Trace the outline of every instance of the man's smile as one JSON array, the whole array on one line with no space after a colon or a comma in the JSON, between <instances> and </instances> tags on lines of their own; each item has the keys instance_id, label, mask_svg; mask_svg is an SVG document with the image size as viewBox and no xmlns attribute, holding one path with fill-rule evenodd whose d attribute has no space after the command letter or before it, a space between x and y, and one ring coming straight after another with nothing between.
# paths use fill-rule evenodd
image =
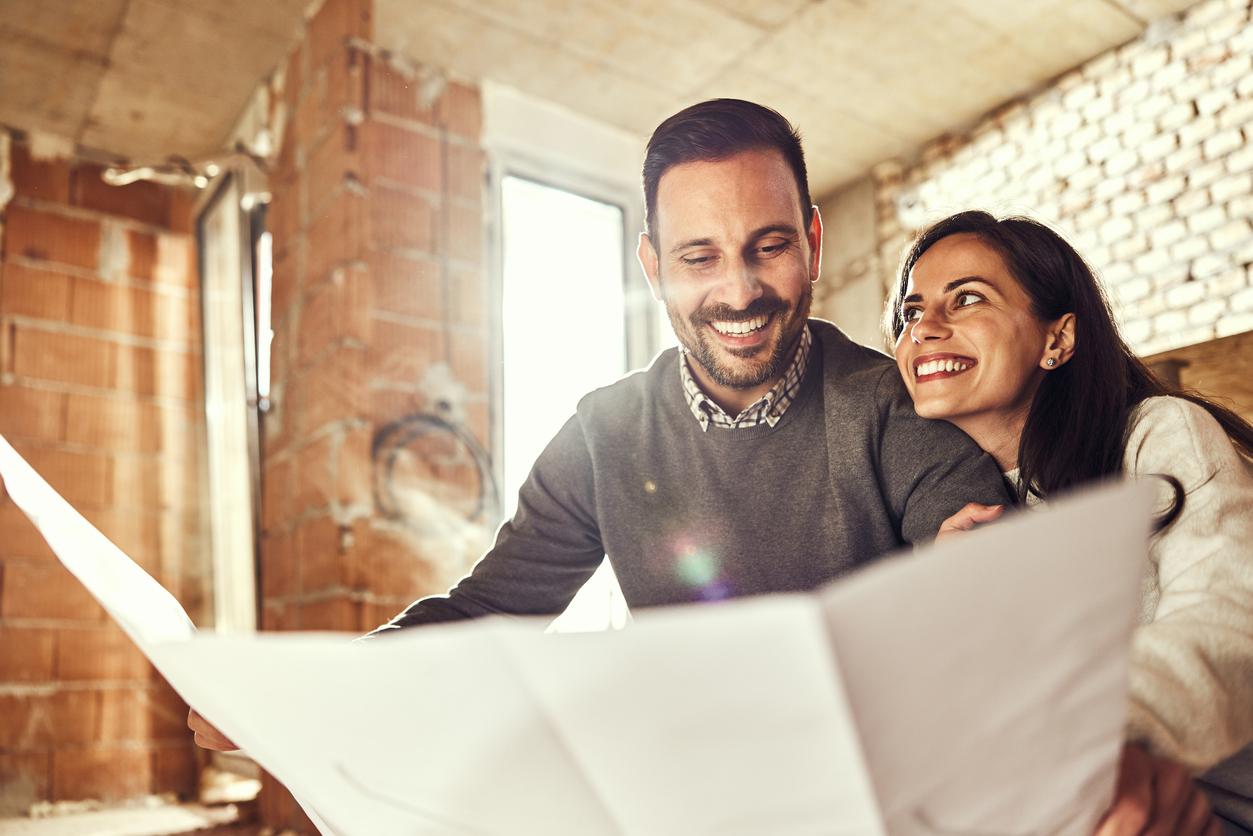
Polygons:
<instances>
[{"instance_id":1,"label":"man's smile","mask_svg":"<svg viewBox=\"0 0 1253 836\"><path fill-rule=\"evenodd\" d=\"M714 321L709 324L721 334L738 336L747 334L763 329L769 320L770 316L759 316L745 321Z\"/></svg>"},{"instance_id":2,"label":"man's smile","mask_svg":"<svg viewBox=\"0 0 1253 836\"><path fill-rule=\"evenodd\" d=\"M707 323L716 336L717 342L727 348L741 350L758 348L768 342L770 327L776 317L772 314L759 315L746 320L712 320Z\"/></svg>"}]
</instances>

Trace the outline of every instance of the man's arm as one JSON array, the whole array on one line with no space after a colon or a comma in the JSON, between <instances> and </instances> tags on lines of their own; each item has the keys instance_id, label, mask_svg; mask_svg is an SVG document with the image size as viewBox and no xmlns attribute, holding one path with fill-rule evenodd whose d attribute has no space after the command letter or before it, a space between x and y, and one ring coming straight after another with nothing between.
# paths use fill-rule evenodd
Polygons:
<instances>
[{"instance_id":1,"label":"man's arm","mask_svg":"<svg viewBox=\"0 0 1253 836\"><path fill-rule=\"evenodd\" d=\"M924 419L918 416L896 370L894 366L885 370L878 389L881 426L879 445L880 484L905 540L915 544L933 540L943 524L970 503L1004 505L1010 501L1004 480L994 460L980 449L965 433L945 421Z\"/></svg>"},{"instance_id":2,"label":"man's arm","mask_svg":"<svg viewBox=\"0 0 1253 836\"><path fill-rule=\"evenodd\" d=\"M595 512L593 467L578 415L571 418L539 457L519 494L518 511L500 529L494 546L448 594L420 599L391 621L369 635L374 636L400 628L500 614L553 616L559 614L603 561L604 551Z\"/></svg>"}]
</instances>

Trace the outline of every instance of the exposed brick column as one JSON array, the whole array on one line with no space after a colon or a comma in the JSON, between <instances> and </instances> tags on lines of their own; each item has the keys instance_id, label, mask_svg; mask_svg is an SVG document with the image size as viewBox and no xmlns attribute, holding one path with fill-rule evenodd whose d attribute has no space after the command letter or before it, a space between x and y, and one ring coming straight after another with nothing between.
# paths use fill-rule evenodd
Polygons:
<instances>
[{"instance_id":1,"label":"exposed brick column","mask_svg":"<svg viewBox=\"0 0 1253 836\"><path fill-rule=\"evenodd\" d=\"M417 455L406 461L400 493L436 510L439 524L427 531L420 523L386 518L375 502L371 441L377 430L414 411L434 412L481 445L488 441L488 342L483 261L483 163L478 89L390 63L372 47L371 0L326 0L285 66L283 94L286 121L280 158L271 179L270 229L274 237L272 411L265 419L262 563L263 628L362 632L378 625L416 597L446 589L482 551L495 520L492 512L473 515L478 479L446 435L417 443ZM262 796L262 817L271 826L309 829L288 796L268 778Z\"/></svg>"},{"instance_id":2,"label":"exposed brick column","mask_svg":"<svg viewBox=\"0 0 1253 836\"><path fill-rule=\"evenodd\" d=\"M9 150L15 197L4 209L0 306L0 431L84 515L178 597L194 618L202 611L207 556L200 540L198 436L202 419L199 296L189 194L145 182L121 188L105 185L95 164L33 161L24 145L0 141L0 155ZM196 760L184 727L186 708L74 577L64 570L17 507L0 490L0 815L19 813L38 800L122 799L150 793L194 793Z\"/></svg>"}]
</instances>

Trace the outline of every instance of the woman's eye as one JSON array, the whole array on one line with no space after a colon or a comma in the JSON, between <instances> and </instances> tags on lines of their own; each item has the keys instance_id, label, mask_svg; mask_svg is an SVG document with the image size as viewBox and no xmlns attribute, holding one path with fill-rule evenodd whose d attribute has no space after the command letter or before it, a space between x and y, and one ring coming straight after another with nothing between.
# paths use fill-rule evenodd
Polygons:
<instances>
[{"instance_id":1,"label":"woman's eye","mask_svg":"<svg viewBox=\"0 0 1253 836\"><path fill-rule=\"evenodd\" d=\"M982 297L975 293L971 292L959 293L955 300L956 307L964 307L982 301Z\"/></svg>"}]
</instances>

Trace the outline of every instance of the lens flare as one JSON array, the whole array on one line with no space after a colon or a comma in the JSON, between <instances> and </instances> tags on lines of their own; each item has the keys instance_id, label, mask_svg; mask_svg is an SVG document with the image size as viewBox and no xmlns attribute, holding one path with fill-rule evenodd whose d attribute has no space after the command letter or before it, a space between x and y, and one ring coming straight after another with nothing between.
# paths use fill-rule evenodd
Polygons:
<instances>
[{"instance_id":1,"label":"lens flare","mask_svg":"<svg viewBox=\"0 0 1253 836\"><path fill-rule=\"evenodd\" d=\"M708 550L700 549L693 549L679 555L676 568L678 575L683 582L690 586L697 587L704 587L713 582L718 574L718 563L716 559Z\"/></svg>"}]
</instances>

